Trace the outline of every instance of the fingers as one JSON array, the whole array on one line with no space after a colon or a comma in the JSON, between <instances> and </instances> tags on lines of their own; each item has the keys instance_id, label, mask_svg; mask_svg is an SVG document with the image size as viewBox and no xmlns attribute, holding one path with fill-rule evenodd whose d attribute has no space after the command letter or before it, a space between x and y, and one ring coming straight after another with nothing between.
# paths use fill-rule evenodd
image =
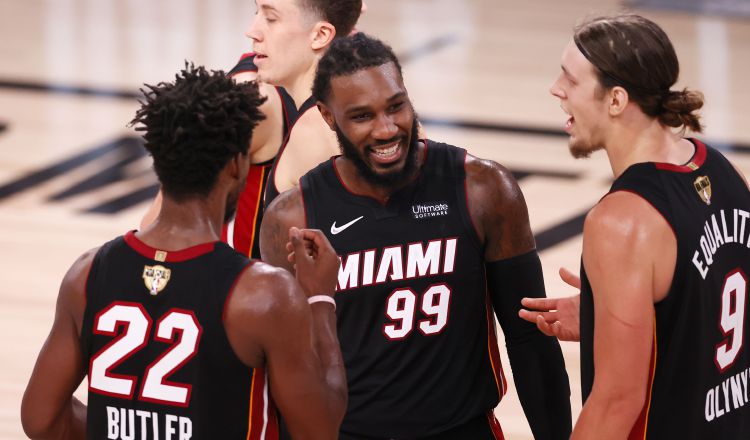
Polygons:
<instances>
[{"instance_id":1,"label":"fingers","mask_svg":"<svg viewBox=\"0 0 750 440\"><path fill-rule=\"evenodd\" d=\"M521 309L518 314L521 318L529 322L533 323L537 322L538 317L541 317L545 322L552 323L558 320L558 312L542 312L532 311Z\"/></svg>"},{"instance_id":2,"label":"fingers","mask_svg":"<svg viewBox=\"0 0 750 440\"><path fill-rule=\"evenodd\" d=\"M579 276L575 274L568 269L563 267L559 268L559 275L562 280L567 284L580 290L581 284Z\"/></svg>"},{"instance_id":3,"label":"fingers","mask_svg":"<svg viewBox=\"0 0 750 440\"><path fill-rule=\"evenodd\" d=\"M558 298L523 298L520 303L525 307L529 309L546 311L555 310L558 308Z\"/></svg>"},{"instance_id":4,"label":"fingers","mask_svg":"<svg viewBox=\"0 0 750 440\"><path fill-rule=\"evenodd\" d=\"M309 241L313 244L314 248L318 251L325 249L327 251L333 252L333 249L329 241L323 232L317 229L302 229L300 231L304 239Z\"/></svg>"},{"instance_id":5,"label":"fingers","mask_svg":"<svg viewBox=\"0 0 750 440\"><path fill-rule=\"evenodd\" d=\"M554 322L551 324L544 320L543 316L537 316L536 323L539 330L544 334L548 336L556 336L555 331L555 324L559 324L559 322Z\"/></svg>"}]
</instances>

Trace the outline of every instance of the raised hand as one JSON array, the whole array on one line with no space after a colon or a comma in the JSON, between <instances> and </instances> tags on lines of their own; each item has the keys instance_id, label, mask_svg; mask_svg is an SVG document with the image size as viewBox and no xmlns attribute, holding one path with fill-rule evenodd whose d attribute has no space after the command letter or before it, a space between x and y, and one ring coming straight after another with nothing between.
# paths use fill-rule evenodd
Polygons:
<instances>
[{"instance_id":1,"label":"raised hand","mask_svg":"<svg viewBox=\"0 0 750 440\"><path fill-rule=\"evenodd\" d=\"M580 335L579 314L580 294L574 296L559 298L523 298L521 303L526 309L519 310L519 315L522 319L536 324L540 331L546 335L556 337L562 341L580 341ZM560 268L559 273L562 280L567 284L580 290L580 278L566 268Z\"/></svg>"},{"instance_id":2,"label":"raised hand","mask_svg":"<svg viewBox=\"0 0 750 440\"><path fill-rule=\"evenodd\" d=\"M319 229L299 229L292 226L289 231L289 241L286 246L289 251L288 259L294 266L297 279L307 296L322 295L332 296L336 285L340 260L326 237Z\"/></svg>"}]
</instances>

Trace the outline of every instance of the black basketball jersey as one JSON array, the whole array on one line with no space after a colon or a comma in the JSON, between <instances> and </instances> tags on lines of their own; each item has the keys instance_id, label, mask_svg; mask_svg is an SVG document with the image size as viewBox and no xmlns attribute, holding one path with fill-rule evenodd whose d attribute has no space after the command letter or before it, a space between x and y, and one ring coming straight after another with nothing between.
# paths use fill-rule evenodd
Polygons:
<instances>
[{"instance_id":1,"label":"black basketball jersey","mask_svg":"<svg viewBox=\"0 0 750 440\"><path fill-rule=\"evenodd\" d=\"M465 185L465 150L426 140L425 159L416 181L393 194L385 206L372 198L351 193L339 178L334 159L325 162L303 176L301 184L308 227L323 229L341 259L336 295L339 338L347 371L349 391L348 407L341 430L352 437L412 438L442 432L494 408L505 390L495 334L493 313L486 290L483 251L468 212Z\"/></svg>"},{"instance_id":2,"label":"black basketball jersey","mask_svg":"<svg viewBox=\"0 0 750 440\"><path fill-rule=\"evenodd\" d=\"M647 399L641 416L631 432L630 439L750 439L750 403L749 399L750 351L744 345L750 342L750 320L747 316L748 278L750 271L750 193L741 177L720 153L696 140L690 140L695 144L696 154L686 166L657 163L641 163L630 166L613 184L610 192L627 191L638 194L657 209L673 229L677 243L677 258L673 280L666 298L655 304L655 332ZM594 378L593 355L593 339L594 319L592 290L582 263L581 320L581 357L582 388L584 399L589 395Z\"/></svg>"},{"instance_id":3,"label":"black basketball jersey","mask_svg":"<svg viewBox=\"0 0 750 440\"><path fill-rule=\"evenodd\" d=\"M87 436L91 439L248 439L276 439L278 430L264 370L248 368L234 354L224 329L223 314L227 299L240 274L253 263L223 243L207 243L179 251L167 252L151 248L130 232L102 246L93 260L86 284L86 305L81 333L81 344L89 378Z\"/></svg>"}]
</instances>

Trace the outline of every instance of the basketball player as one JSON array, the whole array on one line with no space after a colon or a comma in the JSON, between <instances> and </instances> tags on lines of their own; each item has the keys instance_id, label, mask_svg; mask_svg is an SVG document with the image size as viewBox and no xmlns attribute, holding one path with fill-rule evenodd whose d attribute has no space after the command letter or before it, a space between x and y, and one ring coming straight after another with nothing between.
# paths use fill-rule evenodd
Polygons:
<instances>
[{"instance_id":1,"label":"basketball player","mask_svg":"<svg viewBox=\"0 0 750 440\"><path fill-rule=\"evenodd\" d=\"M389 46L360 33L350 38L335 41L320 62L312 91L323 117L340 141L343 154L323 163L302 177L300 186L280 195L268 208L261 230L261 251L269 263L287 267L284 231L292 227L322 228L342 259L337 285L338 329L349 385L349 404L340 435L340 439L498 439L503 437L492 411L506 390L495 335L493 309L503 327L520 399L536 439L567 439L571 428L568 381L558 343L516 316L516 303L527 293L545 296L541 267L530 228L525 200L510 172L494 162L475 158L460 148L417 138L417 120L404 85L399 63Z\"/></svg>"},{"instance_id":2,"label":"basketball player","mask_svg":"<svg viewBox=\"0 0 750 440\"><path fill-rule=\"evenodd\" d=\"M131 232L81 256L68 272L61 286L53 328L37 360L22 403L23 429L31 438L191 439L277 439L274 402L295 439L335 439L346 403L346 383L336 332L333 293L338 265L336 254L319 231L290 230L290 264L296 265L299 284L285 271L245 258L220 241L221 225L231 216L248 170L251 130L263 116L258 108L262 100L254 83L237 84L223 74L189 66L173 82L150 86L133 122L139 124L165 194L158 221L142 232ZM88 379L88 408L71 396L85 375Z\"/></svg>"},{"instance_id":3,"label":"basketball player","mask_svg":"<svg viewBox=\"0 0 750 440\"><path fill-rule=\"evenodd\" d=\"M245 188L241 193L235 218L225 226L221 239L241 253L256 258L260 257L258 233L262 218L264 193L268 184L271 198L295 184L303 173L337 153L337 142L322 120L313 100L309 98L314 73L319 58L335 37L352 33L358 17L366 11L366 4L360 0L262 0L257 2L258 10L246 35L253 39L255 52L244 54L229 74L238 81L254 81L260 78L259 87L262 95L268 98L260 108L266 117L255 129L250 150L252 163ZM141 222L142 229L155 220L160 204L160 193Z\"/></svg>"},{"instance_id":4,"label":"basketball player","mask_svg":"<svg viewBox=\"0 0 750 440\"><path fill-rule=\"evenodd\" d=\"M580 324L582 389L585 403L572 438L577 439L745 439L750 438L750 406L747 377L750 372L750 350L743 346L750 340L750 321L747 317L750 232L750 192L742 175L718 152L696 139L682 138L683 130L702 131L697 110L703 106L703 94L688 90L672 90L680 69L671 41L658 25L636 14L594 19L579 26L562 55L562 73L550 90L570 117L565 128L570 134L570 150L575 157L585 157L598 149L606 150L615 179L610 191L588 214L584 226L580 305ZM570 329L569 319L556 324L559 330ZM550 320L536 317L546 330ZM561 300L566 308L574 299Z\"/></svg>"}]
</instances>

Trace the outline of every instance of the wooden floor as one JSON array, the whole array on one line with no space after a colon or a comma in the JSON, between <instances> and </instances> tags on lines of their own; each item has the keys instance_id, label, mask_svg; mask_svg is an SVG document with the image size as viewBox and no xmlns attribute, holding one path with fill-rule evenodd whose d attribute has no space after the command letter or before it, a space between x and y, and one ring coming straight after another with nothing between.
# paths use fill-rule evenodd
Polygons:
<instances>
[{"instance_id":1,"label":"wooden floor","mask_svg":"<svg viewBox=\"0 0 750 440\"><path fill-rule=\"evenodd\" d=\"M69 264L85 250L137 226L155 182L147 160L133 144L134 133L126 127L137 106L133 96L141 83L171 79L186 59L218 69L228 69L251 44L243 35L254 9L252 0L0 0L0 167L0 347L0 439L23 439L19 416L20 399L38 351L50 327L58 285ZM612 0L528 1L486 0L371 0L360 28L389 42L404 61L406 83L429 137L468 148L473 154L494 159L516 171L530 209L531 221L541 248L548 292L552 297L574 293L557 279L559 265L578 270L581 217L609 187L611 170L602 154L586 162L570 159L561 129L566 117L547 90L559 71L560 53L570 37L572 27L585 16L618 11L622 5ZM673 40L682 63L681 85L705 91L705 140L731 148L728 156L750 175L750 55L750 19L637 10L663 25ZM513 390L496 409L508 439L532 438ZM578 347L567 343L562 345L571 382L574 416L580 411Z\"/></svg>"}]
</instances>

